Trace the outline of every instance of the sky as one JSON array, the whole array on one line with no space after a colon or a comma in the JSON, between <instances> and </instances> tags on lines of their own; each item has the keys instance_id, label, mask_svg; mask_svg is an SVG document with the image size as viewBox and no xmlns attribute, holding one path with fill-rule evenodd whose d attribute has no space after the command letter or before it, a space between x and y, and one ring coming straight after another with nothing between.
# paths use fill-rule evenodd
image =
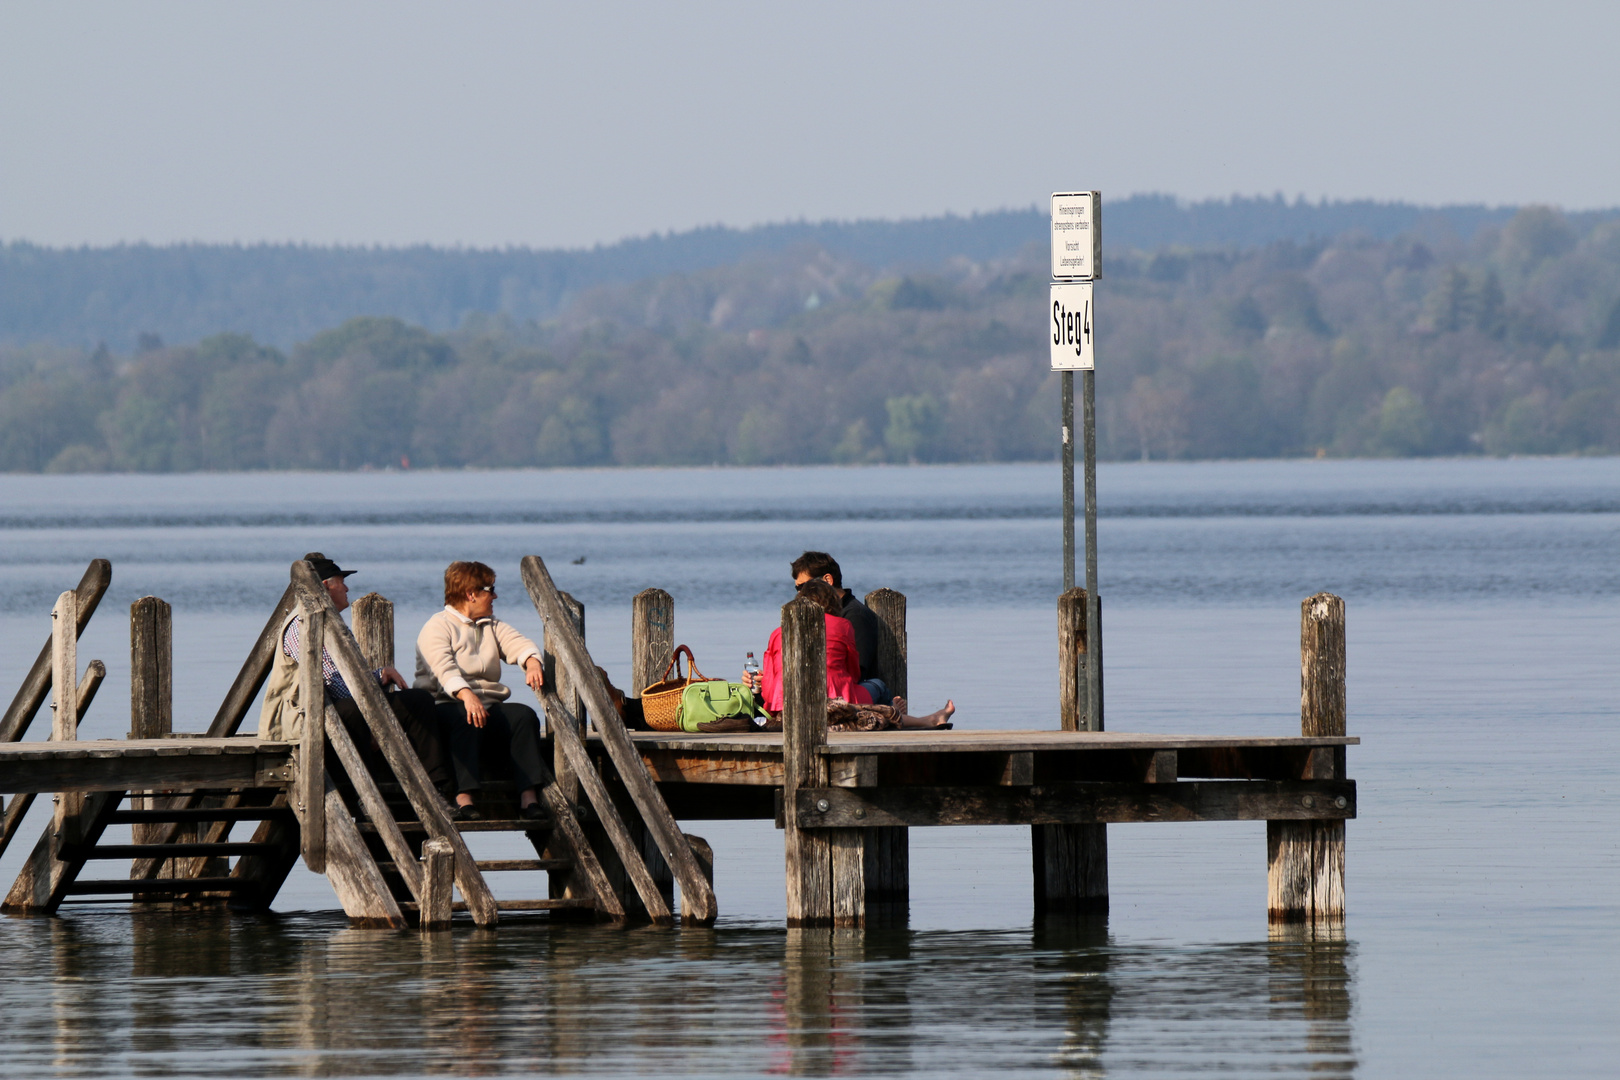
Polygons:
<instances>
[{"instance_id":1,"label":"sky","mask_svg":"<svg viewBox=\"0 0 1620 1080\"><path fill-rule=\"evenodd\" d=\"M578 247L713 224L740 226L801 219L911 218L1043 205L1050 191L1100 188L1106 197L1158 191L1191 200L1245 195L1503 205L1540 202L1578 209L1620 206L1619 4L1459 2L1253 3L961 3L502 3L187 2L95 3L0 0L0 239L64 245L191 241Z\"/></svg>"}]
</instances>

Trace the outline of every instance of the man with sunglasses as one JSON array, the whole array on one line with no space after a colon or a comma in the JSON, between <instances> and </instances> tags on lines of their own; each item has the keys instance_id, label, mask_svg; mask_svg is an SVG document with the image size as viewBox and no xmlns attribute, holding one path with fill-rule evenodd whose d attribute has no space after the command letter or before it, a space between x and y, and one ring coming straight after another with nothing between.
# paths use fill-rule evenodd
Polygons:
<instances>
[{"instance_id":1,"label":"man with sunglasses","mask_svg":"<svg viewBox=\"0 0 1620 1080\"><path fill-rule=\"evenodd\" d=\"M892 693L877 673L878 644L881 634L881 622L877 616L842 585L841 570L837 561L827 552L806 551L790 565L797 591L813 580L824 581L838 591L842 598L842 616L852 625L860 666L860 684L870 695L874 704L889 705L892 701Z\"/></svg>"},{"instance_id":2,"label":"man with sunglasses","mask_svg":"<svg viewBox=\"0 0 1620 1080\"><path fill-rule=\"evenodd\" d=\"M526 684L538 694L545 683L539 648L519 631L494 617L495 571L484 563L460 561L450 564L445 573L445 608L427 620L417 639L415 687L432 693L447 737L455 773L455 820L480 820L483 816L474 799L482 787L481 764L491 756L508 758L519 795L521 817L535 820L543 815L537 801L537 787L546 775L540 754L538 716L530 706L510 701L511 689L500 682L503 661L523 669Z\"/></svg>"}]
</instances>

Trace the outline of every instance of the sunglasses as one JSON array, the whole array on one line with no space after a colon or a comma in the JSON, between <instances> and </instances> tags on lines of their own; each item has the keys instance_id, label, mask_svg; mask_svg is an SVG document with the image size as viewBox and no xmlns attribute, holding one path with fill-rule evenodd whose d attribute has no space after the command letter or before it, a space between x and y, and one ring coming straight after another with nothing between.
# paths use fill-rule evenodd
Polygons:
<instances>
[{"instance_id":1,"label":"sunglasses","mask_svg":"<svg viewBox=\"0 0 1620 1080\"><path fill-rule=\"evenodd\" d=\"M494 597L498 596L493 585L484 585L476 588L472 591L487 593Z\"/></svg>"}]
</instances>

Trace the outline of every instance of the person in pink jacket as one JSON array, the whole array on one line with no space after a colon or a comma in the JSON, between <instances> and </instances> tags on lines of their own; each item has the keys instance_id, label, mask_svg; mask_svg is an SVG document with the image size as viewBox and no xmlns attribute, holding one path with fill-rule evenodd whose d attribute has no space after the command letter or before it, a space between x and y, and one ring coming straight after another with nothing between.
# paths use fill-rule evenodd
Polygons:
<instances>
[{"instance_id":1,"label":"person in pink jacket","mask_svg":"<svg viewBox=\"0 0 1620 1080\"><path fill-rule=\"evenodd\" d=\"M820 604L825 609L827 682L829 731L864 731L890 729L948 728L956 707L950 699L941 710L920 717L906 714L907 700L896 697L891 705L876 705L860 682L860 663L853 628L839 613L844 599L833 586L817 579L798 585L799 594ZM773 629L765 650L761 671L755 676L744 675L760 696L763 709L777 722L783 707L783 684L781 627Z\"/></svg>"}]
</instances>

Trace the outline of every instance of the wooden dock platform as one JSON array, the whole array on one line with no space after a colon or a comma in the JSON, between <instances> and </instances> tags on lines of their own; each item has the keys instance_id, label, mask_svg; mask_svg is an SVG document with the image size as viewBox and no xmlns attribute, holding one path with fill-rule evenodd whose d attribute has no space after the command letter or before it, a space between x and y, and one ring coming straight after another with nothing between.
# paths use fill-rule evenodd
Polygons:
<instances>
[{"instance_id":1,"label":"wooden dock platform","mask_svg":"<svg viewBox=\"0 0 1620 1080\"><path fill-rule=\"evenodd\" d=\"M708 843L681 831L680 820L772 819L784 833L789 925L864 926L905 921L910 894L908 829L940 825L1028 827L1037 915L1104 913L1108 909L1107 828L1112 823L1265 821L1271 923L1343 924L1345 822L1357 816L1356 787L1346 771L1345 699L1343 602L1324 593L1302 602L1301 735L1188 735L1105 731L1085 689L1085 597L1073 589L1059 600L1059 730L828 732L823 611L802 597L782 608L785 708L779 734L699 734L627 731L584 644L584 608L556 587L538 556L523 559L523 581L545 624L546 738L555 768L540 787L545 819L453 823L369 672L393 664L393 605L374 595L357 600L352 633L305 561L292 564L291 581L206 732L173 733L168 605L148 596L131 607L132 737L79 742L76 727L107 670L96 660L79 676L76 641L110 581L111 567L99 559L53 612L52 635L0 723L0 792L10 794L0 826L0 853L11 842L36 793L57 792L52 818L3 904L6 912L53 913L61 904L121 897L266 909L298 858L328 877L352 921L373 926L441 928L459 911L488 927L504 912L673 922L677 884L683 921L711 924L717 913ZM265 741L236 734L268 673L286 621L296 611L305 617L302 700L324 701L319 660L323 644L351 689L383 761L362 755L329 705L314 714L299 743ZM649 588L633 604L631 685L654 683L674 649L673 598ZM866 598L883 623L881 674L898 695L907 693L905 597L882 589ZM521 831L535 847L535 859L475 859L462 833ZM483 874L516 871L545 873L545 896L495 900ZM86 865L129 859L129 878L80 880ZM20 742L48 695L53 701L50 739ZM133 844L103 842L107 825L133 825ZM230 837L239 822L258 823L249 841Z\"/></svg>"}]
</instances>

